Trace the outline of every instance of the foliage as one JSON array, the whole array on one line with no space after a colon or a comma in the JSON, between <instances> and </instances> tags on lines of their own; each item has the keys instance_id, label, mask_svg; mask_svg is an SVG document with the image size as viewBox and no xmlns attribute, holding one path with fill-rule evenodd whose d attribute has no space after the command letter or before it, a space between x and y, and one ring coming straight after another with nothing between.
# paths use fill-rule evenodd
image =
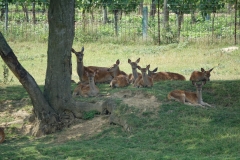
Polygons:
<instances>
[{"instance_id":1,"label":"foliage","mask_svg":"<svg viewBox=\"0 0 240 160\"><path fill-rule=\"evenodd\" d=\"M84 112L83 115L83 119L85 120L89 120L94 118L96 114L100 114L99 113L98 111L90 111L88 112Z\"/></svg>"}]
</instances>

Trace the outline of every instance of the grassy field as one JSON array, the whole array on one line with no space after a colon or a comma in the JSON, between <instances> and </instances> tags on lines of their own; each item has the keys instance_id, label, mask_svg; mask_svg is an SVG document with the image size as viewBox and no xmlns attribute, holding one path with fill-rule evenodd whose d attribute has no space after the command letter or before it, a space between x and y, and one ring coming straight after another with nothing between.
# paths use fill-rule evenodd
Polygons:
<instances>
[{"instance_id":1,"label":"grassy field","mask_svg":"<svg viewBox=\"0 0 240 160\"><path fill-rule=\"evenodd\" d=\"M150 63L152 70L157 66L159 71L167 71L176 72L182 74L186 77L187 81L166 81L155 83L153 88L143 88L139 89L131 86L120 89L110 89L107 84L98 85L102 95L119 95L117 96L112 96L118 103L118 114L125 118L132 128L131 132L124 131L121 126L115 125L109 125L107 122L107 116L96 115L93 119L81 121L80 126L74 126L57 133L38 138L23 134L20 123L7 126L6 131L6 141L0 145L0 159L99 159L185 159L208 159L212 160L227 159L240 159L240 98L240 70L239 63L240 61L239 50L229 53L222 53L220 48L229 47L223 44L194 44L184 43L161 46L102 44L94 43L82 44L74 43L73 48L80 51L83 45L85 46L84 59L84 65L111 66L117 59L121 60L120 69L128 73L132 72L130 66L127 62L127 59L134 61L138 58L141 58L139 65L144 67ZM0 75L0 124L14 121L17 118L13 116L15 112L24 111L30 112L32 107L27 94L16 78L11 73L6 78ZM47 48L47 44L40 43L18 42L9 42L9 43L21 63L35 79L40 86L43 88L46 68ZM190 91L195 91L189 80L190 75L193 70L200 70L201 66L206 69L215 68L212 72L211 79L203 88L203 100L215 107L209 108L204 108L188 106L172 101L168 101L166 97L169 92L175 89L182 89ZM73 54L73 79L78 82L78 77L76 71L76 59ZM98 101L106 97L97 97L93 98L77 98L77 100L93 102ZM126 103L131 98L141 103L134 106L132 103ZM127 92L132 93L127 97L118 96L123 92ZM0 74L3 74L3 61L0 59Z\"/></svg>"}]
</instances>

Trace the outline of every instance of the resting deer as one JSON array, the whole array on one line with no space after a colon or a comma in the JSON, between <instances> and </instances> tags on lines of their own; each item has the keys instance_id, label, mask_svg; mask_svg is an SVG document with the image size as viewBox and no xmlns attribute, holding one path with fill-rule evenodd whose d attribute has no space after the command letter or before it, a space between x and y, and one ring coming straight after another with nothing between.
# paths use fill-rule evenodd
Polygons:
<instances>
[{"instance_id":1,"label":"resting deer","mask_svg":"<svg viewBox=\"0 0 240 160\"><path fill-rule=\"evenodd\" d=\"M129 85L128 75L123 71L122 72L119 68L120 61L118 60L117 59L116 64L114 64L109 68L108 69L109 72L112 72L113 76L114 77L110 83L110 87L114 88L115 87L124 87Z\"/></svg>"},{"instance_id":2,"label":"resting deer","mask_svg":"<svg viewBox=\"0 0 240 160\"><path fill-rule=\"evenodd\" d=\"M192 81L192 83L202 81L206 81L204 82L209 81L210 81L210 76L211 76L210 72L214 69L213 68L207 71L206 71L202 68L201 67L201 72L199 71L193 71L190 77L190 81Z\"/></svg>"},{"instance_id":3,"label":"resting deer","mask_svg":"<svg viewBox=\"0 0 240 160\"><path fill-rule=\"evenodd\" d=\"M135 81L138 77L139 75L140 77L141 73L137 72L137 66L140 61L140 58L139 58L134 62L132 62L129 58L128 61L129 65L130 64L132 69L132 73L130 75L129 73L128 79L129 77L129 82L134 84Z\"/></svg>"},{"instance_id":4,"label":"resting deer","mask_svg":"<svg viewBox=\"0 0 240 160\"><path fill-rule=\"evenodd\" d=\"M0 145L5 139L5 137L4 128L0 127Z\"/></svg>"},{"instance_id":5,"label":"resting deer","mask_svg":"<svg viewBox=\"0 0 240 160\"><path fill-rule=\"evenodd\" d=\"M83 59L84 53L83 55L84 49L84 47L82 47L82 50L78 52L77 52L72 48L71 52L75 53L77 60L77 72L81 83L83 83L88 82L88 78L85 72L86 68L88 68L92 70L96 70L96 69L98 70L98 74L95 77L95 82L98 83L108 83L112 80L112 76L110 72L107 71L107 67L87 66L89 67L84 66L83 63Z\"/></svg>"},{"instance_id":6,"label":"resting deer","mask_svg":"<svg viewBox=\"0 0 240 160\"><path fill-rule=\"evenodd\" d=\"M172 99L176 100L184 104L190 105L193 106L202 106L200 107L207 106L212 106L207 103L203 102L202 97L202 86L206 84L206 80L205 82L202 82L199 84L195 82L193 84L195 85L196 89L196 93L192 92L190 92L182 90L176 90L172 91L168 94L168 98L169 100Z\"/></svg>"},{"instance_id":7,"label":"resting deer","mask_svg":"<svg viewBox=\"0 0 240 160\"><path fill-rule=\"evenodd\" d=\"M148 68L149 70L150 65L147 65L146 68L142 68L139 66L136 67L141 71L142 75L138 77L135 81L134 86L137 87L152 87L153 85L153 81L152 77L148 76L147 73Z\"/></svg>"},{"instance_id":8,"label":"resting deer","mask_svg":"<svg viewBox=\"0 0 240 160\"><path fill-rule=\"evenodd\" d=\"M73 96L80 95L84 97L93 96L97 96L98 92L99 94L99 89L95 84L94 79L95 75L99 72L97 71L99 70L93 71L90 69L86 69L86 71L85 71L88 78L89 83L88 84L80 83L78 85L74 90L73 92Z\"/></svg>"},{"instance_id":9,"label":"resting deer","mask_svg":"<svg viewBox=\"0 0 240 160\"><path fill-rule=\"evenodd\" d=\"M154 82L158 81L167 80L181 80L183 81L187 79L182 75L177 73L167 72L160 72L154 73L159 69L157 68L153 69L155 70L150 71L150 69L148 69L148 76L151 76L152 77Z\"/></svg>"}]
</instances>

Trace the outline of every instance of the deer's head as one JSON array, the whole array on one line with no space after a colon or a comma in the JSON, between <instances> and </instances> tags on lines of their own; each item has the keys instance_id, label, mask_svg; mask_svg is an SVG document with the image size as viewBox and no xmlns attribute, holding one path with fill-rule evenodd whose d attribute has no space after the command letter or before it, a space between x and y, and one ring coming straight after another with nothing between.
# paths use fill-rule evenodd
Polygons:
<instances>
[{"instance_id":1,"label":"deer's head","mask_svg":"<svg viewBox=\"0 0 240 160\"><path fill-rule=\"evenodd\" d=\"M147 72L150 66L151 65L147 65L146 68L142 68L139 66L136 67L141 71L141 72L143 76L147 76Z\"/></svg>"},{"instance_id":2,"label":"deer's head","mask_svg":"<svg viewBox=\"0 0 240 160\"><path fill-rule=\"evenodd\" d=\"M106 70L109 72L117 72L115 71L119 70L119 66L120 62L119 59L118 59L115 64L114 64L109 68Z\"/></svg>"},{"instance_id":3,"label":"deer's head","mask_svg":"<svg viewBox=\"0 0 240 160\"><path fill-rule=\"evenodd\" d=\"M150 65L149 64L148 71L148 76L152 76L158 69L158 67L151 71L150 69Z\"/></svg>"},{"instance_id":4,"label":"deer's head","mask_svg":"<svg viewBox=\"0 0 240 160\"><path fill-rule=\"evenodd\" d=\"M202 67L201 69L201 73L202 71L204 81L210 81L210 78L211 74L210 73L213 69L213 68L207 71L205 71Z\"/></svg>"},{"instance_id":5,"label":"deer's head","mask_svg":"<svg viewBox=\"0 0 240 160\"><path fill-rule=\"evenodd\" d=\"M76 51L72 48L71 51L75 54L77 58L77 62L83 63L81 62L83 62L83 58L84 54L83 55L84 49L84 47L82 47L81 51L78 52Z\"/></svg>"},{"instance_id":6,"label":"deer's head","mask_svg":"<svg viewBox=\"0 0 240 160\"><path fill-rule=\"evenodd\" d=\"M94 70L94 71L90 69L88 69L85 71L90 82L93 82L95 77L98 72L98 69Z\"/></svg>"},{"instance_id":7,"label":"deer's head","mask_svg":"<svg viewBox=\"0 0 240 160\"><path fill-rule=\"evenodd\" d=\"M132 69L136 69L138 65L136 65L140 62L140 58L139 58L134 62L133 62L129 59L128 58L128 63L131 65Z\"/></svg>"},{"instance_id":8,"label":"deer's head","mask_svg":"<svg viewBox=\"0 0 240 160\"><path fill-rule=\"evenodd\" d=\"M202 86L206 84L206 81L202 81L201 83L193 82L191 83L198 89L196 90L200 91L202 90Z\"/></svg>"}]
</instances>

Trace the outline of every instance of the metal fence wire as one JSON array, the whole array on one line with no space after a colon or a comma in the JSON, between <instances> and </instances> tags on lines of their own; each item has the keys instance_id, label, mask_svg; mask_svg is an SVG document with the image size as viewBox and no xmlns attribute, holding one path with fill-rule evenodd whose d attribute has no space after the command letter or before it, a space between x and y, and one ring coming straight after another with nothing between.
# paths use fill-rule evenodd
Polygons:
<instances>
[{"instance_id":1,"label":"metal fence wire","mask_svg":"<svg viewBox=\"0 0 240 160\"><path fill-rule=\"evenodd\" d=\"M240 12L237 8L237 4L233 5L225 5L225 7L213 13L205 12L197 10L193 13L190 9L187 14L175 14L169 6L166 10L160 5L147 3L140 5L132 11L124 12L126 11L111 9L107 7L98 7L104 5L95 5L90 9L86 10L77 8L75 10L75 40L83 42L93 42L97 41L101 42L122 43L133 43L138 44L141 42L145 44L165 44L188 41L215 43L222 41L232 45L239 43L240 35ZM17 39L29 41L35 40L40 41L46 41L48 37L48 21L47 17L48 9L48 4L25 3L22 5L17 3L7 5L0 2L1 9L0 20L0 28L2 33L9 39ZM168 14L163 14L167 12L164 12L168 10Z\"/></svg>"}]
</instances>

